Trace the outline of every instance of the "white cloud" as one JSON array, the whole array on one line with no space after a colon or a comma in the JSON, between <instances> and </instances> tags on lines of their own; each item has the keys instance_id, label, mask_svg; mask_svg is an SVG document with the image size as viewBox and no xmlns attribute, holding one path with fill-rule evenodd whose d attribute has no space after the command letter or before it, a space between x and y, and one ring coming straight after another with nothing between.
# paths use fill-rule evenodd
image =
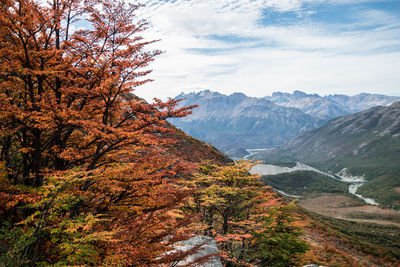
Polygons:
<instances>
[{"instance_id":1,"label":"white cloud","mask_svg":"<svg viewBox=\"0 0 400 267\"><path fill-rule=\"evenodd\" d=\"M150 67L155 71L150 75L156 82L136 88L137 94L148 99L154 96L163 98L175 96L183 90L191 91L202 87L226 93L241 91L253 96L263 96L278 90L292 91L297 89L324 94L329 93L341 93L354 94L365 91L400 95L400 79L394 70L400 69L400 52L398 48L400 37L399 18L381 11L365 10L354 15L359 17L359 25L337 25L322 23L303 22L296 25L263 25L259 23L265 8L280 12L291 11L308 13L313 11L304 9L304 4L312 2L334 2L338 4L347 4L351 1L341 0L324 1L314 0L238 0L226 1L204 0L188 0L162 1L150 0L142 10L140 16L148 17L153 26L143 34L148 39L163 39L152 46L166 51ZM239 36L245 41L238 43L209 38L216 35ZM367 31L358 28L379 25ZM201 51L210 49L215 52L207 54ZM343 30L344 26L353 30Z\"/></svg>"}]
</instances>

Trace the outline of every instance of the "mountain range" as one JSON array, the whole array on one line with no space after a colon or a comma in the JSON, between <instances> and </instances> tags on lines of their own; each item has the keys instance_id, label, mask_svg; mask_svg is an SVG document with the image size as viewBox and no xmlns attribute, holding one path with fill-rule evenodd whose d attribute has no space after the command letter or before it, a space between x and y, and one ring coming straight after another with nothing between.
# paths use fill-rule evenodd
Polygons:
<instances>
[{"instance_id":1,"label":"mountain range","mask_svg":"<svg viewBox=\"0 0 400 267\"><path fill-rule=\"evenodd\" d=\"M320 96L316 94L309 94L299 91L295 91L291 94L287 93L277 92L263 98L249 97L241 93L235 93L227 95L206 90L196 93L182 93L175 98L182 99L181 106L198 104L200 106L194 110L192 116L170 120L173 124L190 135L211 144L231 156L243 156L243 149L262 148L283 145L291 139L307 131L321 126L330 119L360 111L378 105L388 105L400 99L400 97L396 97L373 94L361 94L354 96L338 95Z\"/></svg>"},{"instance_id":2,"label":"mountain range","mask_svg":"<svg viewBox=\"0 0 400 267\"><path fill-rule=\"evenodd\" d=\"M296 108L280 106L265 98L261 98L249 97L241 93L235 93L228 96L215 92L207 91L203 91L199 93L181 94L175 98L182 99L181 106L197 104L200 106L194 110L192 115L184 118L170 120L174 125L194 137L212 144L222 151L226 152L233 148L256 148L280 145L297 135L307 130L312 129L323 124L323 120L311 116Z\"/></svg>"},{"instance_id":3,"label":"mountain range","mask_svg":"<svg viewBox=\"0 0 400 267\"><path fill-rule=\"evenodd\" d=\"M351 96L337 94L320 97L318 94L309 94L299 91L295 91L291 94L289 93L275 92L269 97L265 97L276 104L287 107L292 107L297 108L309 115L323 119L332 119L344 115L358 112L379 105L385 106L394 102L400 100L400 97L380 95L378 94L370 94L362 93L357 95Z\"/></svg>"}]
</instances>

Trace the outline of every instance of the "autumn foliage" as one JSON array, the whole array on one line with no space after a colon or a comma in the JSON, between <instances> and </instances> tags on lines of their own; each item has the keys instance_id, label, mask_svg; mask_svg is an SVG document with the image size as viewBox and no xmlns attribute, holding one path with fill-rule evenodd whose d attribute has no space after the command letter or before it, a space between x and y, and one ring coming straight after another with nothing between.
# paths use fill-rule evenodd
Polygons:
<instances>
[{"instance_id":1,"label":"autumn foliage","mask_svg":"<svg viewBox=\"0 0 400 267\"><path fill-rule=\"evenodd\" d=\"M138 35L146 28L147 22L136 19L134 13L140 6L116 1L53 0L48 2L28 0L7 0L0 3L0 118L1 178L0 208L1 226L0 241L7 248L0 261L9 265L34 265L42 263L63 265L97 265L104 263L114 265L143 265L174 262L179 259L173 253L165 254L175 242L187 238L189 221L185 213L178 210L190 191L179 182L188 170L183 162L165 152L164 144L170 142L162 136L172 129L165 126L165 118L189 115L191 107L176 109L176 99L165 102L155 99L154 104L148 104L131 93L134 88L147 82L148 65L160 51L145 51L146 46L151 43Z\"/></svg>"},{"instance_id":2,"label":"autumn foliage","mask_svg":"<svg viewBox=\"0 0 400 267\"><path fill-rule=\"evenodd\" d=\"M147 26L147 21L136 19L135 12L141 6L112 0L3 0L0 6L0 265L11 266L128 266L175 265L190 254L195 253L198 247L183 251L176 250L176 245L196 234L210 236L217 240L224 263L244 266L273 264L279 266L297 265L300 255L308 248L300 238L300 222L291 208L268 187L263 186L257 176L248 173L254 163L244 161L226 164L229 160L212 147L192 138L186 138L184 134L167 123L165 119L189 115L193 107L176 108L178 100L163 101L156 99L150 104L131 93L136 87L148 82L149 64L161 52L145 50L154 41L147 41L139 35ZM213 163L198 164L204 157L226 165L220 166Z\"/></svg>"},{"instance_id":3,"label":"autumn foliage","mask_svg":"<svg viewBox=\"0 0 400 267\"><path fill-rule=\"evenodd\" d=\"M307 244L300 238L301 232L300 218L292 210L292 206L284 201L272 191L270 187L263 186L258 176L249 173L251 167L257 164L247 161L240 161L235 164L220 166L212 164L206 164L199 167L199 172L196 178L188 182L189 187L196 188L189 203L189 208L199 213L203 224L203 234L214 237L218 243L221 255L228 266L292 266L298 263L303 253L307 251Z\"/></svg>"}]
</instances>

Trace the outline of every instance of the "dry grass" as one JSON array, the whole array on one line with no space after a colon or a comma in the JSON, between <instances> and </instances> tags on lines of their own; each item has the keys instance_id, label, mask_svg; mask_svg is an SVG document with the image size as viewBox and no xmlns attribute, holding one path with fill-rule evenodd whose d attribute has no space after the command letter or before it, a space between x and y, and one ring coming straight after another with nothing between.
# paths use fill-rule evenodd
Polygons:
<instances>
[{"instance_id":1,"label":"dry grass","mask_svg":"<svg viewBox=\"0 0 400 267\"><path fill-rule=\"evenodd\" d=\"M300 200L297 204L310 211L322 215L334 218L360 222L364 222L375 223L383 225L394 225L400 227L400 213L394 210L387 209L383 209L377 206L369 205L356 206L360 203L358 201L350 197L338 194L323 194L316 197L311 197L307 199Z\"/></svg>"}]
</instances>

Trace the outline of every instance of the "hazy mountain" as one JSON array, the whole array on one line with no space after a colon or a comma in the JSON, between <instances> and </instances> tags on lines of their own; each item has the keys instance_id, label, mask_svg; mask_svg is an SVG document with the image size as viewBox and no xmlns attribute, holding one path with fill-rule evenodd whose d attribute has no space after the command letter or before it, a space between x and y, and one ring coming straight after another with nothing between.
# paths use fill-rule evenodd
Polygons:
<instances>
[{"instance_id":1,"label":"hazy mountain","mask_svg":"<svg viewBox=\"0 0 400 267\"><path fill-rule=\"evenodd\" d=\"M386 105L400 98L380 95L361 94L356 96L334 95L322 97L316 94L307 94L298 90L291 94L278 92L263 98L249 97L241 93L226 95L207 90L198 93L180 94L175 98L182 99L181 106L197 104L200 106L194 110L192 115L184 118L171 120L172 123L194 137L212 144L232 156L241 157L244 153L243 149L254 148L262 148L281 145L287 142L292 138L308 130L320 126L329 119L356 112L360 110L377 104Z\"/></svg>"},{"instance_id":2,"label":"hazy mountain","mask_svg":"<svg viewBox=\"0 0 400 267\"><path fill-rule=\"evenodd\" d=\"M356 95L352 96L340 95L331 95L323 97L328 100L334 101L350 110L353 113L368 109L372 107L380 105L385 106L389 105L397 101L400 101L400 97L392 96L388 96L377 94L370 94L363 93Z\"/></svg>"},{"instance_id":3,"label":"hazy mountain","mask_svg":"<svg viewBox=\"0 0 400 267\"><path fill-rule=\"evenodd\" d=\"M316 127L322 125L323 120L311 116L298 109L289 107L285 107L277 105L267 99L250 97L240 93L235 93L228 96L219 93L208 91L203 91L199 93L181 94L175 98L182 99L181 105L185 106L196 104L200 106L194 110L192 115L184 118L170 120L173 124L187 133L201 140L211 143L221 150L226 151L236 148L258 148L279 145L283 144L295 136L308 130Z\"/></svg>"},{"instance_id":4,"label":"hazy mountain","mask_svg":"<svg viewBox=\"0 0 400 267\"><path fill-rule=\"evenodd\" d=\"M400 100L400 97L396 97L374 94L359 94L354 96L338 95L331 95L322 97L317 94L309 94L299 91L294 91L292 94L288 93L276 92L272 94L272 96L266 98L276 104L287 107L292 107L297 108L310 115L322 119L332 119L344 115L354 113L379 105L386 106L396 101Z\"/></svg>"}]
</instances>

